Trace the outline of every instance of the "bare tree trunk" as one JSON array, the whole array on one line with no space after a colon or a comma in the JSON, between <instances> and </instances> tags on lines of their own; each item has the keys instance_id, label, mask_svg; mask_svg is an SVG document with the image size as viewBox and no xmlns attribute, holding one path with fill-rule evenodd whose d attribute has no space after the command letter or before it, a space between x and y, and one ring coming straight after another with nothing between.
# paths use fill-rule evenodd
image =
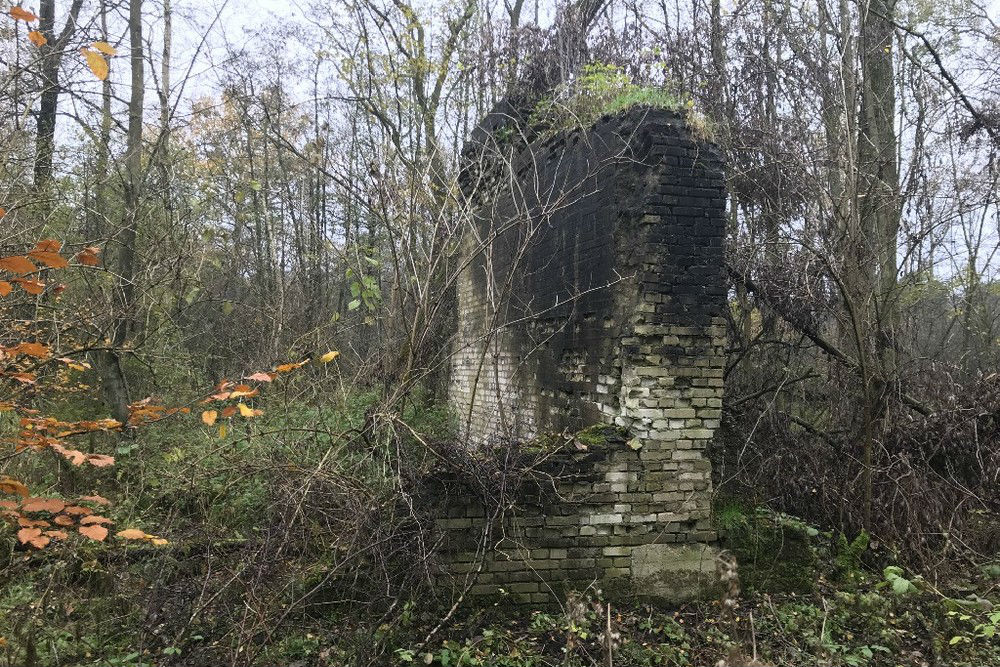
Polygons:
<instances>
[{"instance_id":1,"label":"bare tree trunk","mask_svg":"<svg viewBox=\"0 0 1000 667\"><path fill-rule=\"evenodd\" d=\"M129 0L129 21L131 80L131 94L128 109L128 124L124 163L125 171L123 220L119 236L118 275L114 303L114 317L110 349L103 354L102 372L105 388L105 394L114 417L124 423L128 417L128 385L121 364L121 350L128 338L130 320L135 299L135 261L141 185L143 176L141 155L144 90L144 71L142 33L142 0Z\"/></svg>"}]
</instances>

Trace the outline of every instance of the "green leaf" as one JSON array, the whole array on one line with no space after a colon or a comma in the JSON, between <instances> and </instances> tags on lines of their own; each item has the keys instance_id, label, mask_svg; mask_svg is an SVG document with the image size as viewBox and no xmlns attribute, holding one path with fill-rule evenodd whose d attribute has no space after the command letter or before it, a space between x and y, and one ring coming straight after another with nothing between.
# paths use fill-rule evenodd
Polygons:
<instances>
[{"instance_id":1,"label":"green leaf","mask_svg":"<svg viewBox=\"0 0 1000 667\"><path fill-rule=\"evenodd\" d=\"M907 593L910 589L912 585L910 581L902 577L895 577L892 581L892 588L894 592L899 595Z\"/></svg>"},{"instance_id":2,"label":"green leaf","mask_svg":"<svg viewBox=\"0 0 1000 667\"><path fill-rule=\"evenodd\" d=\"M223 315L228 316L233 312L234 308L233 304L229 301L224 301L222 308Z\"/></svg>"},{"instance_id":3,"label":"green leaf","mask_svg":"<svg viewBox=\"0 0 1000 667\"><path fill-rule=\"evenodd\" d=\"M949 642L950 645L954 645L959 643L965 640L965 637L961 636L953 636Z\"/></svg>"},{"instance_id":4,"label":"green leaf","mask_svg":"<svg viewBox=\"0 0 1000 667\"><path fill-rule=\"evenodd\" d=\"M348 310L351 311L355 310L360 307L361 303L361 299L354 299L348 303Z\"/></svg>"}]
</instances>

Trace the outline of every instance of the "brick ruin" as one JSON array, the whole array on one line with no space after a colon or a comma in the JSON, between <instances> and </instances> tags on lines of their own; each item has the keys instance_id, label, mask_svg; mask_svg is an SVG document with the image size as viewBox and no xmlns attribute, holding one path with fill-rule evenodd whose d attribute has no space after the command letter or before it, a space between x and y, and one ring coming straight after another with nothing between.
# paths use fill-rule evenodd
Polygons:
<instances>
[{"instance_id":1,"label":"brick ruin","mask_svg":"<svg viewBox=\"0 0 1000 667\"><path fill-rule=\"evenodd\" d=\"M443 532L445 581L464 582L478 569L470 592L488 594L502 589L520 602L543 603L567 588L582 588L595 581L617 581L669 600L698 595L715 579L715 537L710 520L711 471L706 449L720 423L723 392L726 290L724 277L725 195L721 161L713 146L696 138L678 113L637 107L616 116L606 116L587 130L566 131L509 154L506 176L466 185L491 192L476 201L476 233L464 250L468 263L458 282L458 329L453 358L450 397L464 437L477 448L501 439L531 439L546 433L567 433L603 424L547 458L543 467L558 481L524 490L496 536L491 536L482 570L477 566L475 536L485 520L482 502L452 489L448 513L436 522Z\"/></svg>"}]
</instances>

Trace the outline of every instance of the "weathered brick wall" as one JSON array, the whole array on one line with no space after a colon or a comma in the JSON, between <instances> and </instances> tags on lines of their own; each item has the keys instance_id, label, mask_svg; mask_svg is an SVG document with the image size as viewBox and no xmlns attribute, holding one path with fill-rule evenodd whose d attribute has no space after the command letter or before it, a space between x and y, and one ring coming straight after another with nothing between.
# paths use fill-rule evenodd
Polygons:
<instances>
[{"instance_id":1,"label":"weathered brick wall","mask_svg":"<svg viewBox=\"0 0 1000 667\"><path fill-rule=\"evenodd\" d=\"M562 453L553 459L572 479L554 484L552 497L528 499L502 529L506 537L479 576L477 592L513 584L526 601L544 594L556 581L626 576L647 580L681 562L702 570L710 561L699 546L680 551L669 544L710 544L710 464L704 452L720 420L723 385L725 284L723 271L724 191L722 168L714 148L693 138L680 116L663 110L636 109L602 120L589 130L561 134L514 157L515 178L501 179L500 193L479 206L478 234L465 249L471 261L458 284L458 333L452 370L451 398L469 442L479 446L495 438L524 438L602 423L624 428L626 437L610 439L584 456ZM470 497L460 515L441 520L447 535L482 524L483 507ZM445 550L456 573L472 560L468 546L452 535Z\"/></svg>"}]
</instances>

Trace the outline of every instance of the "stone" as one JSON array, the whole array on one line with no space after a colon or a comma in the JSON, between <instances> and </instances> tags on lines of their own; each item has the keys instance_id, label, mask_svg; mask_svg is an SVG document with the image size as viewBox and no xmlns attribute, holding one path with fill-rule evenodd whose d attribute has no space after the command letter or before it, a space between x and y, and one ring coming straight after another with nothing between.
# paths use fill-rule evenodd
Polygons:
<instances>
[{"instance_id":1,"label":"stone","mask_svg":"<svg viewBox=\"0 0 1000 667\"><path fill-rule=\"evenodd\" d=\"M676 545L670 544L648 544L633 547L631 551L630 575L639 596L671 603L679 603L692 600L716 598L721 592L721 583L716 566L719 549L707 544Z\"/></svg>"}]
</instances>

